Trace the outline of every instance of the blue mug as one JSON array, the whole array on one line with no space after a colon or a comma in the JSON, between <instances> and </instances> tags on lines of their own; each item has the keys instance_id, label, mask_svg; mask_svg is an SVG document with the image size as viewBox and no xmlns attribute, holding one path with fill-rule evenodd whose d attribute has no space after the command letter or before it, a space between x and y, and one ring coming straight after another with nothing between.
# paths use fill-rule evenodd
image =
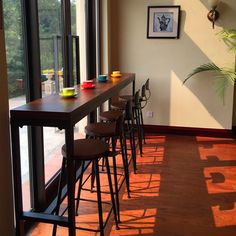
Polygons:
<instances>
[{"instance_id":1,"label":"blue mug","mask_svg":"<svg viewBox=\"0 0 236 236\"><path fill-rule=\"evenodd\" d=\"M98 81L102 82L106 82L107 80L107 75L99 75L98 77Z\"/></svg>"}]
</instances>

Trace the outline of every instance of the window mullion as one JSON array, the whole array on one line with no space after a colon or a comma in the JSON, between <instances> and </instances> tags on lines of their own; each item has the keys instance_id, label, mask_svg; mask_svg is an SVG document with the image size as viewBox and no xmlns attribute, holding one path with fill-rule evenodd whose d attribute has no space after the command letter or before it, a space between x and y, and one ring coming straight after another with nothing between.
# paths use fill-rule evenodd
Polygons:
<instances>
[{"instance_id":1,"label":"window mullion","mask_svg":"<svg viewBox=\"0 0 236 236\"><path fill-rule=\"evenodd\" d=\"M26 96L27 102L40 98L42 94L41 89L41 76L40 57L39 36L38 17L38 13L37 0L22 0L22 10L24 18L23 17L24 43L25 60L26 68ZM29 161L30 165L29 169L30 173L30 184L31 200L32 208L36 210L40 210L45 203L45 196L44 173L44 162L43 139L43 132L42 128L38 127L28 127Z\"/></svg>"}]
</instances>

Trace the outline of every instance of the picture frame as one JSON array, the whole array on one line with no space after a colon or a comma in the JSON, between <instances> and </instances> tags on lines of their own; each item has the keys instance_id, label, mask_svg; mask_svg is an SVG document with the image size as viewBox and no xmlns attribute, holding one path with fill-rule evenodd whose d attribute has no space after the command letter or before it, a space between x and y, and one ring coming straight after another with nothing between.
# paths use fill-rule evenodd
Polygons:
<instances>
[{"instance_id":1,"label":"picture frame","mask_svg":"<svg viewBox=\"0 0 236 236\"><path fill-rule=\"evenodd\" d=\"M179 37L180 16L180 6L148 6L147 23L147 37L148 39L155 38L161 38L178 39Z\"/></svg>"}]
</instances>

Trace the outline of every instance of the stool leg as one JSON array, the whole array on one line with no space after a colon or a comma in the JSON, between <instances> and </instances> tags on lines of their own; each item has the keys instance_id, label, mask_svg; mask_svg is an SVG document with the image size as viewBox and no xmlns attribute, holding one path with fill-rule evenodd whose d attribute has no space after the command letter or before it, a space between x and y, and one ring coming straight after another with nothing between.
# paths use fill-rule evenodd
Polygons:
<instances>
[{"instance_id":1,"label":"stool leg","mask_svg":"<svg viewBox=\"0 0 236 236\"><path fill-rule=\"evenodd\" d=\"M140 115L141 121L142 133L144 144L146 144L146 141L144 129L143 115L142 109L140 109Z\"/></svg>"},{"instance_id":2,"label":"stool leg","mask_svg":"<svg viewBox=\"0 0 236 236\"><path fill-rule=\"evenodd\" d=\"M119 137L121 149L122 154L122 158L124 169L124 173L126 184L128 196L130 199L130 194L129 179L129 172L128 165L127 156L126 154L128 153L125 153L124 149L128 149L123 146L126 146L126 144L123 139L122 136Z\"/></svg>"},{"instance_id":3,"label":"stool leg","mask_svg":"<svg viewBox=\"0 0 236 236\"><path fill-rule=\"evenodd\" d=\"M97 193L98 207L99 221L100 235L103 236L104 236L104 230L103 219L102 206L101 191L100 182L99 171L98 160L96 160L94 161L95 171L96 181L97 189Z\"/></svg>"},{"instance_id":4,"label":"stool leg","mask_svg":"<svg viewBox=\"0 0 236 236\"><path fill-rule=\"evenodd\" d=\"M102 160L102 171L104 171L105 161L103 157Z\"/></svg>"},{"instance_id":5,"label":"stool leg","mask_svg":"<svg viewBox=\"0 0 236 236\"><path fill-rule=\"evenodd\" d=\"M76 204L76 209L75 207L76 211L76 215L78 216L79 201L80 199L81 192L83 180L84 166L84 160L82 163L81 170L81 174L78 187L77 199Z\"/></svg>"},{"instance_id":6,"label":"stool leg","mask_svg":"<svg viewBox=\"0 0 236 236\"><path fill-rule=\"evenodd\" d=\"M116 141L114 137L112 139L112 147L113 157L112 155L113 159L113 163L114 179L115 194L116 196L116 204L117 210L118 222L120 222L120 215L119 198L119 192L118 185L117 176L116 159L115 150L116 152Z\"/></svg>"},{"instance_id":7,"label":"stool leg","mask_svg":"<svg viewBox=\"0 0 236 236\"><path fill-rule=\"evenodd\" d=\"M142 146L143 140L143 128L141 120L141 112L140 108L137 109L138 121L139 125L140 137L141 146ZM142 153L143 155L143 150Z\"/></svg>"},{"instance_id":8,"label":"stool leg","mask_svg":"<svg viewBox=\"0 0 236 236\"><path fill-rule=\"evenodd\" d=\"M122 136L121 134L120 139L124 140L123 141L124 150L124 154L128 162L128 160L127 145L127 141L125 131L124 133L124 128L122 131Z\"/></svg>"},{"instance_id":9,"label":"stool leg","mask_svg":"<svg viewBox=\"0 0 236 236\"><path fill-rule=\"evenodd\" d=\"M107 174L109 186L111 198L113 210L115 223L116 223L116 228L118 231L119 227L117 217L117 213L115 201L113 189L111 177L110 170L109 162L108 157L104 157L105 161L106 159L106 164Z\"/></svg>"},{"instance_id":10,"label":"stool leg","mask_svg":"<svg viewBox=\"0 0 236 236\"><path fill-rule=\"evenodd\" d=\"M90 185L91 192L93 192L95 177L94 162L92 162L91 178L91 187ZM94 139L95 137L90 136L86 134L86 139Z\"/></svg>"},{"instance_id":11,"label":"stool leg","mask_svg":"<svg viewBox=\"0 0 236 236\"><path fill-rule=\"evenodd\" d=\"M135 134L134 123L134 119L132 118L130 123L131 131L132 139L133 147L133 151L135 162L136 165L136 149Z\"/></svg>"},{"instance_id":12,"label":"stool leg","mask_svg":"<svg viewBox=\"0 0 236 236\"><path fill-rule=\"evenodd\" d=\"M110 141L110 138L106 137L101 139L103 140L104 138L104 141L108 143L109 145ZM102 171L104 171L104 169L105 163L104 158L102 158Z\"/></svg>"},{"instance_id":13,"label":"stool leg","mask_svg":"<svg viewBox=\"0 0 236 236\"><path fill-rule=\"evenodd\" d=\"M93 192L95 177L95 169L94 162L92 162L92 168L91 172L92 170L91 177L91 192Z\"/></svg>"},{"instance_id":14,"label":"stool leg","mask_svg":"<svg viewBox=\"0 0 236 236\"><path fill-rule=\"evenodd\" d=\"M131 150L131 154L133 165L134 173L136 174L137 167L136 164L136 153L135 142L133 130L132 126L130 125L130 121L128 121L127 124L129 136Z\"/></svg>"},{"instance_id":15,"label":"stool leg","mask_svg":"<svg viewBox=\"0 0 236 236\"><path fill-rule=\"evenodd\" d=\"M138 111L139 110L135 109L135 119L137 128L138 136L138 140L140 152L140 156L142 156L142 136L140 128L140 123Z\"/></svg>"},{"instance_id":16,"label":"stool leg","mask_svg":"<svg viewBox=\"0 0 236 236\"><path fill-rule=\"evenodd\" d=\"M62 182L65 172L66 158L63 157L61 170L59 182L58 188L57 201L55 211L55 215L59 215L60 205L61 201L62 187ZM52 235L55 236L56 236L57 226L58 225L54 224L53 229Z\"/></svg>"}]
</instances>

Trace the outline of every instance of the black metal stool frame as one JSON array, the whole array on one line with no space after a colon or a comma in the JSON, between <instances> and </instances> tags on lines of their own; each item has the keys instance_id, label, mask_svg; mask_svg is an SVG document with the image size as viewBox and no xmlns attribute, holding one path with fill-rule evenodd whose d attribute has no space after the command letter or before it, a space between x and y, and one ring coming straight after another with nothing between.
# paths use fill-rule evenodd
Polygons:
<instances>
[{"instance_id":1,"label":"black metal stool frame","mask_svg":"<svg viewBox=\"0 0 236 236\"><path fill-rule=\"evenodd\" d=\"M118 187L117 175L116 154L117 154L116 149L117 138L120 142L120 145L122 160L124 168L124 179L126 182L126 184L128 196L130 199L130 195L129 176L128 166L127 155L127 151L126 142L124 141L123 134L123 128L121 124L123 124L123 115L118 121L114 121L116 128L116 133L117 134L112 137L102 136L97 136L95 135L93 136L86 134L87 139L88 138L104 138L111 139L112 150L113 168L114 178L114 182L116 206L117 210L118 222L122 222L120 221L119 192L122 186ZM91 189L93 186L93 177L91 183ZM119 127L116 125L119 124ZM123 180L121 184L123 184Z\"/></svg>"},{"instance_id":2,"label":"black metal stool frame","mask_svg":"<svg viewBox=\"0 0 236 236\"><path fill-rule=\"evenodd\" d=\"M110 192L112 204L112 206L108 214L104 223L103 224L102 207L102 203L111 204L107 202L102 202L101 195L100 179L99 174L99 168L98 159L92 161L93 164L94 162L94 167L96 180L97 190L97 200L98 204L99 224L99 229L96 230L94 229L85 228L76 226L75 228L77 229L95 232L100 232L100 236L104 236L104 231L112 210L113 208L114 215L114 219L116 224L116 228L119 229L117 217L117 211L115 202L113 189L112 184L110 169L109 163L108 156L104 156L105 161L106 165L108 181L109 185ZM58 215L59 213L61 201L62 189L62 181L64 177L65 173L67 158L63 156L62 166L60 176L60 180L58 190L57 205L55 210L55 214ZM94 200L82 199L80 199L80 195L82 187L83 175L83 174L85 170L84 166L86 161L82 161L82 168L81 175L79 181L78 192L76 200L77 200L76 205L76 213L77 213L79 206L79 200L93 201L94 203ZM52 235L55 236L56 234L57 225L54 225ZM66 212L67 208L62 212L61 216L62 215Z\"/></svg>"}]
</instances>

